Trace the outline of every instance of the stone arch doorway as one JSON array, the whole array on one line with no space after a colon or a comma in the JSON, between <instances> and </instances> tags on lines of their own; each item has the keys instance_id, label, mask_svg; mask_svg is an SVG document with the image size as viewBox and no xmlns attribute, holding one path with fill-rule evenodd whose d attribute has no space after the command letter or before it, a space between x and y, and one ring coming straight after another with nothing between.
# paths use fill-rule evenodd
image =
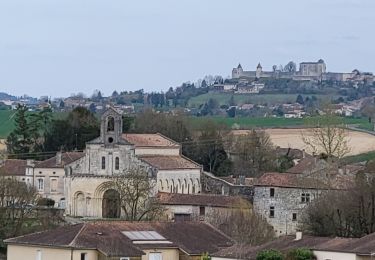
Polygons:
<instances>
[{"instance_id":1,"label":"stone arch doorway","mask_svg":"<svg viewBox=\"0 0 375 260\"><path fill-rule=\"evenodd\" d=\"M120 208L120 197L119 193L115 190L114 189L110 189L106 191L105 191L103 195L102 204L102 217L105 218L119 218L120 216L121 209Z\"/></svg>"}]
</instances>

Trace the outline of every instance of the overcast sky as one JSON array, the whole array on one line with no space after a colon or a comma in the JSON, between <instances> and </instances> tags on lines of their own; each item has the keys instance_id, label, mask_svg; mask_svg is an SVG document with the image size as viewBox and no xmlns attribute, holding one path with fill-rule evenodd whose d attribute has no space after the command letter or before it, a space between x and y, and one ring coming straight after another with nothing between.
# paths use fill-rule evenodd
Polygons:
<instances>
[{"instance_id":1,"label":"overcast sky","mask_svg":"<svg viewBox=\"0 0 375 260\"><path fill-rule=\"evenodd\" d=\"M326 61L328 71L351 71L355 68L365 71L375 71L375 14L375 0L369 0L205 0L152 0L146 1L106 0L0 0L0 92L7 92L17 95L27 94L31 95L68 96L72 93L82 92L91 95L96 88L108 95L114 91L144 89L148 91L158 91L177 86L186 81L194 81L207 74L229 76L232 68L240 62L245 70L254 69L259 61L263 65L263 69L270 70L273 64L285 64L289 61L315 61L321 58Z\"/></svg>"}]
</instances>

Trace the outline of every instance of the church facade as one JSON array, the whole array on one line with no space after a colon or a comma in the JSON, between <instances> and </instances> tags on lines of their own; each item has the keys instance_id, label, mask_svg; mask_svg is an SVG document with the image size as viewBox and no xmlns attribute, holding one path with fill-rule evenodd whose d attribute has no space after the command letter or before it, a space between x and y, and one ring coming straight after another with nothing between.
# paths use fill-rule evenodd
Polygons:
<instances>
[{"instance_id":1,"label":"church facade","mask_svg":"<svg viewBox=\"0 0 375 260\"><path fill-rule=\"evenodd\" d=\"M115 175L122 174L134 167L139 167L147 171L150 181L155 183L154 196L158 192L164 192L188 194L201 193L201 166L181 155L181 146L177 143L160 134L122 134L122 113L110 107L102 116L101 121L101 132L99 137L87 143L86 148L82 156L64 166L65 172L64 185L65 207L66 215L74 216L100 218L121 217L121 212L118 201L119 197L118 192L112 189L108 189L108 184Z\"/></svg>"}]
</instances>

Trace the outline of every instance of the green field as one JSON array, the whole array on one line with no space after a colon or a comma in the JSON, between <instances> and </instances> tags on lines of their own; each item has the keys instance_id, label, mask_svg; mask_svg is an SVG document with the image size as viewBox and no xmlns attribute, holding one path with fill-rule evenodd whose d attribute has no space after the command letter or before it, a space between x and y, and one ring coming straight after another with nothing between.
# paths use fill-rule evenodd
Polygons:
<instances>
[{"instance_id":1,"label":"green field","mask_svg":"<svg viewBox=\"0 0 375 260\"><path fill-rule=\"evenodd\" d=\"M232 95L234 98L234 100L237 105L248 104L246 103L253 104L266 104L270 105L271 104L292 103L296 102L298 94L243 94L221 93L205 93L207 94L200 95L189 99L188 106L194 108L198 108L202 104L206 103L210 98L217 100L220 105L228 105ZM340 96L320 95L313 95L321 100L331 100ZM301 95L305 98L307 96L311 97L312 95Z\"/></svg>"},{"instance_id":2,"label":"green field","mask_svg":"<svg viewBox=\"0 0 375 260\"><path fill-rule=\"evenodd\" d=\"M375 159L375 151L371 151L371 152L364 153L356 155L350 156L348 156L344 157L344 162L348 164L356 163L361 162L367 161Z\"/></svg>"},{"instance_id":3,"label":"green field","mask_svg":"<svg viewBox=\"0 0 375 260\"><path fill-rule=\"evenodd\" d=\"M14 129L14 118L13 116L16 111L14 110L0 110L0 139L2 138L6 138L9 133Z\"/></svg>"},{"instance_id":4,"label":"green field","mask_svg":"<svg viewBox=\"0 0 375 260\"><path fill-rule=\"evenodd\" d=\"M0 110L0 139L5 139L14 128L14 114L17 112L14 110ZM59 119L63 118L68 114L66 113L54 113L53 116L55 119ZM34 112L29 112L32 113Z\"/></svg>"},{"instance_id":5,"label":"green field","mask_svg":"<svg viewBox=\"0 0 375 260\"><path fill-rule=\"evenodd\" d=\"M218 123L228 125L226 126L231 127L235 124L238 124L241 129L247 129L256 127L263 128L277 128L296 127L303 126L305 122L305 119L293 118L288 119L286 118L280 118L266 117L260 118L238 117L234 118L220 117L190 117L193 128L197 129L201 126L203 122L210 119ZM346 118L345 121L346 124L355 125L363 129L367 129L370 128L370 125L366 119Z\"/></svg>"}]
</instances>

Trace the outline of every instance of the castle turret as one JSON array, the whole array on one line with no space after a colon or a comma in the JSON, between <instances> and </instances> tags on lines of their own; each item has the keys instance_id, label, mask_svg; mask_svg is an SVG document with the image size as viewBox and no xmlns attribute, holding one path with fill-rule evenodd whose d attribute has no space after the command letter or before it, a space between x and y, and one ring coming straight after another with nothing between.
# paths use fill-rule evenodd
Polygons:
<instances>
[{"instance_id":1,"label":"castle turret","mask_svg":"<svg viewBox=\"0 0 375 260\"><path fill-rule=\"evenodd\" d=\"M238 64L237 68L233 68L232 71L232 78L238 78L242 76L243 72L243 70L241 65L239 62L239 66Z\"/></svg>"},{"instance_id":2,"label":"castle turret","mask_svg":"<svg viewBox=\"0 0 375 260\"><path fill-rule=\"evenodd\" d=\"M260 63L259 62L256 70L256 78L260 78L262 73L262 67Z\"/></svg>"}]
</instances>

